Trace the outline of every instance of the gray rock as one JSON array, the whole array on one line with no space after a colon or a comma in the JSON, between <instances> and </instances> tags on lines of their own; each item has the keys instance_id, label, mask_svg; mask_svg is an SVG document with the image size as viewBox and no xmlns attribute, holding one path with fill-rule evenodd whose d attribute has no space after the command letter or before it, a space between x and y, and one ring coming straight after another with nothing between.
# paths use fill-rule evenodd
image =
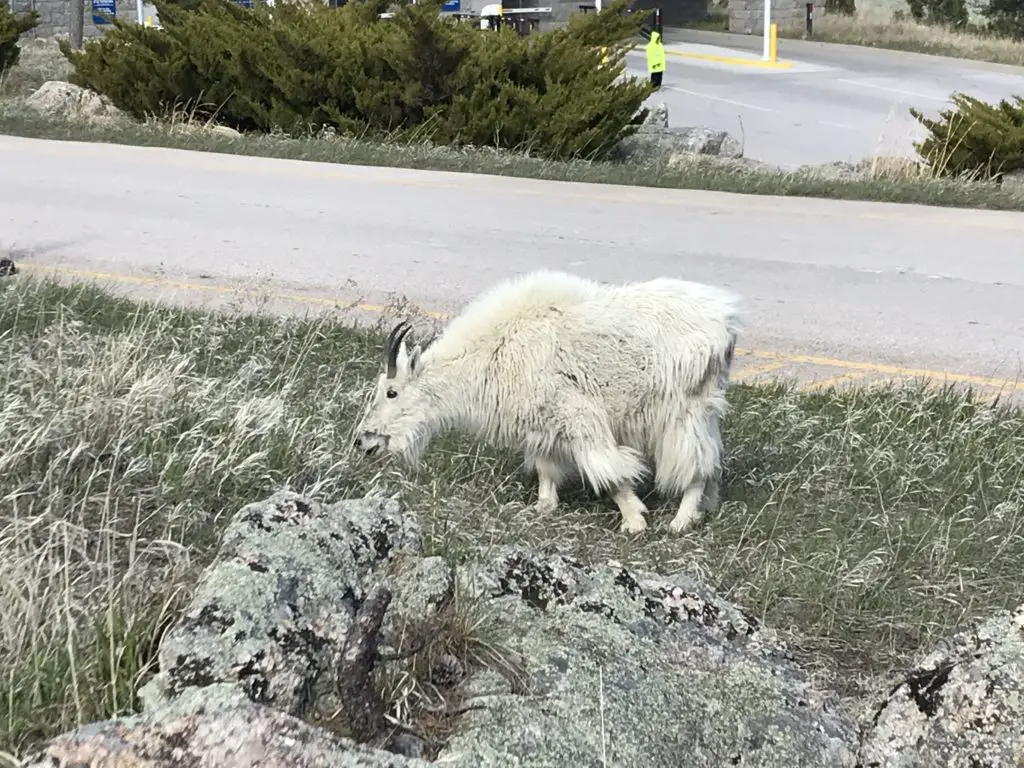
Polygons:
<instances>
[{"instance_id":1,"label":"gray rock","mask_svg":"<svg viewBox=\"0 0 1024 768\"><path fill-rule=\"evenodd\" d=\"M340 710L339 695L357 701L351 686L338 686L336 669L355 614L372 588L385 584L393 596L381 629L382 650L373 664L402 663L383 646L431 624L415 625L466 592L489 612L487 668L459 656L458 643L430 658L429 683L444 689L463 714L436 761L457 768L599 766L682 768L713 766L907 768L1015 765L1024 760L1024 605L954 637L945 649L927 656L874 711L865 739L834 696L815 687L775 632L691 578L649 575L612 563L589 566L568 558L508 547L454 569L441 557L424 557L420 532L393 501L360 498L325 507L286 491L240 509L227 527L217 556L203 574L187 613L162 637L158 675L142 690L143 714L84 726L48 742L26 759L24 766L78 765L93 768L172 768L313 767L424 768L428 744L419 734L397 730L374 741L391 751L359 745L310 723L337 728L337 722L319 715Z\"/></svg>"},{"instance_id":2,"label":"gray rock","mask_svg":"<svg viewBox=\"0 0 1024 768\"><path fill-rule=\"evenodd\" d=\"M1005 173L1002 177L1001 184L1003 189L1019 195L1024 196L1024 169L1019 169Z\"/></svg>"},{"instance_id":3,"label":"gray rock","mask_svg":"<svg viewBox=\"0 0 1024 768\"><path fill-rule=\"evenodd\" d=\"M683 169L705 173L725 173L749 176L784 172L780 167L746 157L736 158L717 157L709 155L699 155L677 154L670 158L667 168L679 170Z\"/></svg>"},{"instance_id":4,"label":"gray rock","mask_svg":"<svg viewBox=\"0 0 1024 768\"><path fill-rule=\"evenodd\" d=\"M864 172L851 163L840 161L835 161L816 165L803 165L795 173L805 176L823 180L836 181L850 181L865 178Z\"/></svg>"},{"instance_id":5,"label":"gray rock","mask_svg":"<svg viewBox=\"0 0 1024 768\"><path fill-rule=\"evenodd\" d=\"M667 105L662 101L650 109L643 122L643 125L647 125L665 129L669 128L669 113Z\"/></svg>"},{"instance_id":6,"label":"gray rock","mask_svg":"<svg viewBox=\"0 0 1024 768\"><path fill-rule=\"evenodd\" d=\"M647 577L616 565L589 567L563 557L543 557L526 551L508 550L480 572L463 568L461 578L472 579L501 608L496 612L510 649L525 660L530 693L523 695L493 672L474 675L466 688L471 695L459 731L439 758L454 766L636 766L674 768L727 765L796 767L853 766L858 734L852 719L835 710L829 695L814 690L775 634L747 614L688 579Z\"/></svg>"},{"instance_id":7,"label":"gray rock","mask_svg":"<svg viewBox=\"0 0 1024 768\"><path fill-rule=\"evenodd\" d=\"M316 728L275 709L253 703L236 686L220 684L201 689L191 689L159 712L87 725L53 739L23 761L22 768L51 768L58 766L82 768L250 768L427 768L430 763L366 747Z\"/></svg>"},{"instance_id":8,"label":"gray rock","mask_svg":"<svg viewBox=\"0 0 1024 768\"><path fill-rule=\"evenodd\" d=\"M65 121L98 123L123 121L128 118L123 112L111 104L108 99L94 92L64 81L53 80L46 82L27 98L25 102L26 106L44 116Z\"/></svg>"},{"instance_id":9,"label":"gray rock","mask_svg":"<svg viewBox=\"0 0 1024 768\"><path fill-rule=\"evenodd\" d=\"M396 623L409 619L420 621L433 617L439 606L447 602L453 595L454 581L453 568L440 557L397 557L388 571L388 586L394 594L381 631L386 637L402 630Z\"/></svg>"},{"instance_id":10,"label":"gray rock","mask_svg":"<svg viewBox=\"0 0 1024 768\"><path fill-rule=\"evenodd\" d=\"M726 158L739 158L743 156L743 148L738 140L726 132L703 127L686 127L668 128L652 124L642 124L636 133L623 139L613 151L613 158L619 161L641 164L670 165L676 162L679 155L708 155Z\"/></svg>"},{"instance_id":11,"label":"gray rock","mask_svg":"<svg viewBox=\"0 0 1024 768\"><path fill-rule=\"evenodd\" d=\"M419 532L400 515L397 502L371 499L348 500L327 508L291 492L281 492L262 502L247 505L235 515L225 532L217 558L203 574L187 612L162 638L158 656L160 672L140 690L139 697L146 710L160 708L188 689L224 682L234 682L252 700L300 717L309 710L318 687L329 688L350 621L377 569L395 555L421 552Z\"/></svg>"},{"instance_id":12,"label":"gray rock","mask_svg":"<svg viewBox=\"0 0 1024 768\"><path fill-rule=\"evenodd\" d=\"M925 656L876 710L860 754L862 768L915 768L919 766L943 766L947 768L992 768L1024 765L1024 604L1011 613L1005 612L951 637L946 646Z\"/></svg>"}]
</instances>

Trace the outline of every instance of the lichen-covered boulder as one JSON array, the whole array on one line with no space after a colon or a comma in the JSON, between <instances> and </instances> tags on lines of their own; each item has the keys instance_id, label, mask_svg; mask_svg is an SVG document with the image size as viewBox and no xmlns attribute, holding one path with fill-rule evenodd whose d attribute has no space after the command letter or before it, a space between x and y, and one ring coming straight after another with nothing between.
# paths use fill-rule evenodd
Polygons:
<instances>
[{"instance_id":1,"label":"lichen-covered boulder","mask_svg":"<svg viewBox=\"0 0 1024 768\"><path fill-rule=\"evenodd\" d=\"M1024 765L1024 604L1012 612L1004 612L953 636L943 647L925 656L890 693L887 699L877 708L860 754L862 768L911 768L933 766L948 768L999 768Z\"/></svg>"},{"instance_id":2,"label":"lichen-covered boulder","mask_svg":"<svg viewBox=\"0 0 1024 768\"><path fill-rule=\"evenodd\" d=\"M141 690L142 714L83 727L45 743L25 765L97 768L214 768L425 767L426 743L414 730L390 729L374 679L379 666L399 662L421 635L437 630L430 617L487 624L486 653L459 657L459 641L429 660L429 684L445 689L444 697L460 714L436 761L457 768L616 766L679 768L730 765L788 768L854 766L859 732L835 700L811 684L775 633L748 614L688 578L653 576L615 564L593 565L510 547L455 567L439 556L425 557L418 529L393 500L355 499L325 507L291 492L240 509L228 525L216 558L203 573L188 610L160 641L158 674ZM459 614L463 594L491 615ZM324 713L344 712L343 724ZM327 730L353 735L363 746Z\"/></svg>"},{"instance_id":3,"label":"lichen-covered boulder","mask_svg":"<svg viewBox=\"0 0 1024 768\"><path fill-rule=\"evenodd\" d=\"M190 688L202 688L215 683L233 682L254 702L269 705L295 716L304 716L317 694L315 688L329 689L349 625L369 585L394 556L420 554L422 544L416 527L401 514L396 501L354 498L326 507L289 491L240 509L227 527L216 559L204 572L189 607L179 621L166 632L159 647L159 672L139 693L145 710L157 709Z\"/></svg>"},{"instance_id":4,"label":"lichen-covered boulder","mask_svg":"<svg viewBox=\"0 0 1024 768\"><path fill-rule=\"evenodd\" d=\"M87 725L53 739L23 761L22 768L196 768L360 768L428 768L429 763L362 746L309 725L276 709L251 702L245 694L230 684L215 684L203 689L190 689L161 710L132 717Z\"/></svg>"},{"instance_id":5,"label":"lichen-covered boulder","mask_svg":"<svg viewBox=\"0 0 1024 768\"><path fill-rule=\"evenodd\" d=\"M738 765L786 768L854 766L858 732L852 718L833 708L838 703L812 687L778 638L749 615L684 577L662 578L643 575L614 564L588 568L566 557L548 557L512 549L479 568L466 566L459 577L473 580L501 609L495 613L508 648L524 661L530 690L525 696L510 679L486 671L468 681L469 699L458 732L441 755L447 765L481 768L492 766L644 766L648 768L678 768Z\"/></svg>"}]
</instances>

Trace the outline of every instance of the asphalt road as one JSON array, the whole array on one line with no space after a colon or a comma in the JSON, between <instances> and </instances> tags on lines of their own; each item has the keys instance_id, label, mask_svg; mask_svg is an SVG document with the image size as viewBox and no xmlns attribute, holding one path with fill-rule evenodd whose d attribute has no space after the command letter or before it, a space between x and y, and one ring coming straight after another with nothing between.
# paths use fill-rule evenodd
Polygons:
<instances>
[{"instance_id":1,"label":"asphalt road","mask_svg":"<svg viewBox=\"0 0 1024 768\"><path fill-rule=\"evenodd\" d=\"M749 319L741 344L749 371L813 372L815 377L902 374L922 369L978 377L1018 377L1024 345L1024 218L1022 214L535 181L475 175L333 165L114 145L55 142L0 136L0 249L13 249L26 273L52 267L196 302L228 297L239 287L270 292L280 301L313 304L355 300L379 306L398 293L425 309L446 313L497 279L537 267L563 268L600 280L617 281L669 275L730 286L746 299Z\"/></svg>"},{"instance_id":2,"label":"asphalt road","mask_svg":"<svg viewBox=\"0 0 1024 768\"><path fill-rule=\"evenodd\" d=\"M791 40L779 40L779 58L793 62L792 70L767 70L668 56L662 90L650 99L650 103L664 101L669 108L671 125L702 125L727 131L744 142L746 156L788 167L837 161L855 162L870 155L914 156L913 142L925 132L908 111L913 105L934 118L957 90L991 102L1024 92L1024 69L931 56ZM665 30L667 50L759 58L762 49L760 37L685 30ZM643 47L628 56L630 72L646 76Z\"/></svg>"}]
</instances>

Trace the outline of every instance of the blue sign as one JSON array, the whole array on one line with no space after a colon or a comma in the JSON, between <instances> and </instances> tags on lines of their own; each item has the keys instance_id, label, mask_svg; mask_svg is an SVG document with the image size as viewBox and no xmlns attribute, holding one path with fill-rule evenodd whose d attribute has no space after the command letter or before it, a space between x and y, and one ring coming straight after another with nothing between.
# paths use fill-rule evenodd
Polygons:
<instances>
[{"instance_id":1,"label":"blue sign","mask_svg":"<svg viewBox=\"0 0 1024 768\"><path fill-rule=\"evenodd\" d=\"M441 12L459 12L461 9L461 0L446 0L441 7Z\"/></svg>"},{"instance_id":2,"label":"blue sign","mask_svg":"<svg viewBox=\"0 0 1024 768\"><path fill-rule=\"evenodd\" d=\"M116 16L116 4L115 0L92 0L92 20L95 25L99 25L110 24L109 19L99 14L109 14L110 18Z\"/></svg>"}]
</instances>

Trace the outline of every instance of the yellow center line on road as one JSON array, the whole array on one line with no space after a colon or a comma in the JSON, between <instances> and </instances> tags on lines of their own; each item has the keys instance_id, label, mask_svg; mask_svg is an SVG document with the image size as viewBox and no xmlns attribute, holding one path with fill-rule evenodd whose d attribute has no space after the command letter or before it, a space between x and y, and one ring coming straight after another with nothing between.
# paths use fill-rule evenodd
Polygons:
<instances>
[{"instance_id":1,"label":"yellow center line on road","mask_svg":"<svg viewBox=\"0 0 1024 768\"><path fill-rule=\"evenodd\" d=\"M799 390L808 392L822 390L841 383L845 381L856 381L864 378L869 374L866 372L859 372L855 373L847 373L823 379L812 381L798 387Z\"/></svg>"},{"instance_id":2,"label":"yellow center line on road","mask_svg":"<svg viewBox=\"0 0 1024 768\"><path fill-rule=\"evenodd\" d=\"M772 372L785 367L786 362L775 362L768 364L746 368L734 372L730 374L730 379L734 381L742 381L760 374Z\"/></svg>"},{"instance_id":3,"label":"yellow center line on road","mask_svg":"<svg viewBox=\"0 0 1024 768\"><path fill-rule=\"evenodd\" d=\"M218 295L245 295L263 299L383 314L392 309L384 305L346 302L345 300L220 285L187 282L156 277L139 276L19 262L18 270L45 272L88 280L202 292ZM1024 391L1024 381L1018 381L924 369L848 360L811 355L780 353L772 351L737 348L736 355L769 361L764 365L736 373L750 375L791 365L808 365L836 368L865 376L869 374L882 374L898 378L919 378L1001 389L1009 391ZM410 311L424 318L446 320L452 317L450 313L417 309Z\"/></svg>"}]
</instances>

